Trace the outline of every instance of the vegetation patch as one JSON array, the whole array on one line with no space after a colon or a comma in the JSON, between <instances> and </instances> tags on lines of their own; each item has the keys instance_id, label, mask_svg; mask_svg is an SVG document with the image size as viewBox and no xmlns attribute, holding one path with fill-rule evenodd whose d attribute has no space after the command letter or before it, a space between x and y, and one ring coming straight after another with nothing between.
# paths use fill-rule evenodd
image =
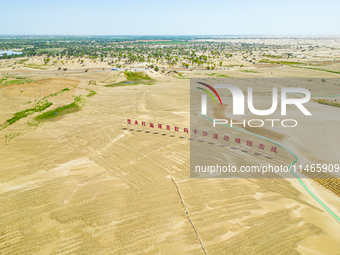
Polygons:
<instances>
[{"instance_id":1,"label":"vegetation patch","mask_svg":"<svg viewBox=\"0 0 340 255\"><path fill-rule=\"evenodd\" d=\"M276 64L289 65L297 65L295 64L302 65L306 63L303 63L298 62L286 61L273 61L266 59L262 59L264 60L260 60L259 62L264 63Z\"/></svg>"},{"instance_id":2,"label":"vegetation patch","mask_svg":"<svg viewBox=\"0 0 340 255\"><path fill-rule=\"evenodd\" d=\"M31 80L33 79L18 76L10 75L6 75L1 78L0 79L0 85L17 84L21 84L30 83L34 81L35 80Z\"/></svg>"},{"instance_id":3,"label":"vegetation patch","mask_svg":"<svg viewBox=\"0 0 340 255\"><path fill-rule=\"evenodd\" d=\"M340 107L340 103L338 103L338 102L326 99L319 99L315 101L321 104L332 106L336 107Z\"/></svg>"},{"instance_id":4,"label":"vegetation patch","mask_svg":"<svg viewBox=\"0 0 340 255\"><path fill-rule=\"evenodd\" d=\"M96 81L95 80L91 80L87 82L89 86L90 85L97 85Z\"/></svg>"},{"instance_id":5,"label":"vegetation patch","mask_svg":"<svg viewBox=\"0 0 340 255\"><path fill-rule=\"evenodd\" d=\"M239 70L239 71L247 73L259 73L259 72L251 70Z\"/></svg>"},{"instance_id":6,"label":"vegetation patch","mask_svg":"<svg viewBox=\"0 0 340 255\"><path fill-rule=\"evenodd\" d=\"M20 60L19 59L17 63L19 64L22 64L27 61L29 60L27 59L21 59Z\"/></svg>"},{"instance_id":7,"label":"vegetation patch","mask_svg":"<svg viewBox=\"0 0 340 255\"><path fill-rule=\"evenodd\" d=\"M12 139L20 135L22 133L18 132L20 133L14 133L6 134L5 137L5 144L8 145L11 141Z\"/></svg>"},{"instance_id":8,"label":"vegetation patch","mask_svg":"<svg viewBox=\"0 0 340 255\"><path fill-rule=\"evenodd\" d=\"M46 70L48 69L44 67L45 65L30 64L24 64L24 67L32 68L35 69Z\"/></svg>"},{"instance_id":9,"label":"vegetation patch","mask_svg":"<svg viewBox=\"0 0 340 255\"><path fill-rule=\"evenodd\" d=\"M112 84L104 85L106 87L117 87L124 86L143 85L150 85L154 84L154 80L146 74L142 72L133 72L125 71L124 74L127 80Z\"/></svg>"},{"instance_id":10,"label":"vegetation patch","mask_svg":"<svg viewBox=\"0 0 340 255\"><path fill-rule=\"evenodd\" d=\"M35 106L33 108L29 108L25 110L15 113L13 117L7 120L6 121L4 124L2 124L0 129L3 129L7 127L8 126L13 124L19 120L37 112L40 112L44 110L52 105L52 103L45 99L37 102Z\"/></svg>"},{"instance_id":11,"label":"vegetation patch","mask_svg":"<svg viewBox=\"0 0 340 255\"><path fill-rule=\"evenodd\" d=\"M211 73L212 74L207 74L205 75L218 77L225 78L234 78L232 76L224 75L223 74Z\"/></svg>"},{"instance_id":12,"label":"vegetation patch","mask_svg":"<svg viewBox=\"0 0 340 255\"><path fill-rule=\"evenodd\" d=\"M92 90L89 90L89 95L88 93L87 97L92 97L96 95L98 93Z\"/></svg>"},{"instance_id":13,"label":"vegetation patch","mask_svg":"<svg viewBox=\"0 0 340 255\"><path fill-rule=\"evenodd\" d=\"M34 120L38 121L42 121L50 119L54 119L54 118L62 116L66 114L75 112L80 110L83 104L83 100L81 96L77 96L73 99L75 100L70 104L60 107L57 108L53 110L48 111L39 115L34 118Z\"/></svg>"},{"instance_id":14,"label":"vegetation patch","mask_svg":"<svg viewBox=\"0 0 340 255\"><path fill-rule=\"evenodd\" d=\"M64 50L66 48L47 48L45 49L39 49L38 52L42 54L58 54Z\"/></svg>"},{"instance_id":15,"label":"vegetation patch","mask_svg":"<svg viewBox=\"0 0 340 255\"><path fill-rule=\"evenodd\" d=\"M151 76L150 78L146 73L140 72L132 72L126 71L125 70L124 75L127 79L128 80L132 81L145 80L151 80Z\"/></svg>"},{"instance_id":16,"label":"vegetation patch","mask_svg":"<svg viewBox=\"0 0 340 255\"><path fill-rule=\"evenodd\" d=\"M265 57L274 58L283 58L280 56L272 55L268 54L264 54L261 56Z\"/></svg>"},{"instance_id":17,"label":"vegetation patch","mask_svg":"<svg viewBox=\"0 0 340 255\"><path fill-rule=\"evenodd\" d=\"M56 93L46 96L42 99L37 102L33 108L29 108L25 110L15 113L13 117L5 121L5 123L1 124L0 125L0 131L8 126L13 124L19 120L33 114L37 112L41 112L46 109L52 105L52 102L48 101L47 98L49 97L53 97L63 93L63 92L68 91L71 89L65 88L60 91ZM30 103L31 103L31 101L27 102ZM32 123L27 123L30 124Z\"/></svg>"},{"instance_id":18,"label":"vegetation patch","mask_svg":"<svg viewBox=\"0 0 340 255\"><path fill-rule=\"evenodd\" d=\"M190 77L185 77L181 75L182 76L171 76L178 79L190 79Z\"/></svg>"},{"instance_id":19,"label":"vegetation patch","mask_svg":"<svg viewBox=\"0 0 340 255\"><path fill-rule=\"evenodd\" d=\"M174 75L172 77L179 79L190 79L190 77L189 77L182 76L184 75L178 72L177 73L178 76Z\"/></svg>"},{"instance_id":20,"label":"vegetation patch","mask_svg":"<svg viewBox=\"0 0 340 255\"><path fill-rule=\"evenodd\" d=\"M63 93L63 92L70 91L70 89L69 88L65 88L61 90L60 91L53 94L51 94L47 97L51 96L52 97L57 96Z\"/></svg>"},{"instance_id":21,"label":"vegetation patch","mask_svg":"<svg viewBox=\"0 0 340 255\"><path fill-rule=\"evenodd\" d=\"M321 71L327 72L331 73L340 74L340 71L335 71L324 69L309 67L294 66L291 67L301 68L308 69L309 69Z\"/></svg>"}]
</instances>

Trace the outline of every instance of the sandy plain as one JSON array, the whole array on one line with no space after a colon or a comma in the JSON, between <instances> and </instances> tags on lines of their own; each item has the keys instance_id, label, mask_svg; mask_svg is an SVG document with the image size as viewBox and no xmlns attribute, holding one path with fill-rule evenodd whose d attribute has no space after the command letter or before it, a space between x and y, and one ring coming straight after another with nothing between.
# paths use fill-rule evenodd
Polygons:
<instances>
[{"instance_id":1,"label":"sandy plain","mask_svg":"<svg viewBox=\"0 0 340 255\"><path fill-rule=\"evenodd\" d=\"M35 115L27 117L0 131L0 219L0 254L248 254L340 254L340 224L316 202L295 179L190 179L189 172L190 140L131 129L125 126L127 118L156 122L184 127L189 126L189 80L160 74L150 73L157 81L155 85L141 85L109 88L100 85L122 80L120 72L107 71L82 73L44 74L44 70L28 69L24 72L39 81L27 84L11 86L2 91L0 99L0 119L2 123L14 113L27 107L26 102L35 100L66 87L72 89L53 99L53 108L72 102L73 95L86 95L89 88L98 94L88 99L81 111L66 115L54 121L48 121L35 127L27 124ZM218 71L218 73L239 78L287 77L339 79L339 75L320 71L283 66L273 68L257 66L252 68L259 73L241 73L237 67ZM283 143L290 148L303 160L330 160L320 147L308 143L311 136L298 130L290 133ZM340 199L313 181L304 178L304 183L328 206L340 216ZM327 138L322 140L328 148L333 146L333 160L338 154L339 133L329 125L327 115L321 124L314 126L311 132L319 132L322 126L326 129L324 134ZM262 162L266 159L249 154L245 156L240 150L226 149L226 154L232 163L238 165ZM326 83L321 87L311 88L313 93L319 95L340 94L340 86ZM339 124L339 109L321 105L314 105L320 114L331 114ZM207 77L206 73L216 72L187 71L182 74L187 78ZM294 159L291 155L283 153L274 160L289 165ZM97 80L99 85L88 85L89 80ZM16 136L8 142L5 137L11 134ZM270 86L264 85L260 89L271 90Z\"/></svg>"}]
</instances>

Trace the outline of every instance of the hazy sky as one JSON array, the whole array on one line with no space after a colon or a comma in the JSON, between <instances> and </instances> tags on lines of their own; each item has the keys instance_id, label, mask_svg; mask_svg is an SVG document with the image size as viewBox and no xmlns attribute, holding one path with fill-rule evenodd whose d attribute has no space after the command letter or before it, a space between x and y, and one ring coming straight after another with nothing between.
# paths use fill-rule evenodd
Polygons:
<instances>
[{"instance_id":1,"label":"hazy sky","mask_svg":"<svg viewBox=\"0 0 340 255\"><path fill-rule=\"evenodd\" d=\"M238 35L261 34L278 35L317 34L340 34L340 0L326 0L322 1L310 0L270 0L255 1L247 0L230 1L226 0L167 1L141 0L124 0L118 1L110 0L8 0L0 0L0 34L51 34L100 35Z\"/></svg>"}]
</instances>

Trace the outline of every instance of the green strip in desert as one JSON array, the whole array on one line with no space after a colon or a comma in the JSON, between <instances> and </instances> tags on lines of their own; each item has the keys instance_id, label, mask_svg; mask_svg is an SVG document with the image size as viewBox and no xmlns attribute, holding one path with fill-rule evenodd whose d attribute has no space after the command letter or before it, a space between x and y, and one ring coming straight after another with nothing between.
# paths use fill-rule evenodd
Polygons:
<instances>
[{"instance_id":1,"label":"green strip in desert","mask_svg":"<svg viewBox=\"0 0 340 255\"><path fill-rule=\"evenodd\" d=\"M46 109L52 105L52 103L45 99L37 102L34 108L30 108L19 112L15 113L13 117L9 119L3 124L1 130L9 125L11 125L19 120L37 112L40 112Z\"/></svg>"},{"instance_id":2,"label":"green strip in desert","mask_svg":"<svg viewBox=\"0 0 340 255\"><path fill-rule=\"evenodd\" d=\"M127 86L142 85L153 85L153 83L137 82L131 82L123 81L121 82L112 84L104 85L106 87L116 87Z\"/></svg>"},{"instance_id":3,"label":"green strip in desert","mask_svg":"<svg viewBox=\"0 0 340 255\"><path fill-rule=\"evenodd\" d=\"M331 73L340 74L340 71L335 71L324 69L309 67L294 66L291 67L301 68L308 69L309 69L321 71L327 72Z\"/></svg>"},{"instance_id":4,"label":"green strip in desert","mask_svg":"<svg viewBox=\"0 0 340 255\"><path fill-rule=\"evenodd\" d=\"M151 80L151 76L150 78L147 74L145 74L142 72L131 72L128 71L124 72L124 76L128 79L126 80Z\"/></svg>"},{"instance_id":5,"label":"green strip in desert","mask_svg":"<svg viewBox=\"0 0 340 255\"><path fill-rule=\"evenodd\" d=\"M63 93L63 92L71 90L68 88L64 88L58 92L44 97L44 98L38 101L33 108L29 108L19 112L16 112L13 117L7 120L6 120L4 124L0 124L0 131L8 126L13 124L19 120L33 114L37 112L41 112L46 109L52 105L52 102L48 101L47 98L49 97L53 97Z\"/></svg>"},{"instance_id":6,"label":"green strip in desert","mask_svg":"<svg viewBox=\"0 0 340 255\"><path fill-rule=\"evenodd\" d=\"M247 73L259 73L259 72L251 70L239 70L239 71Z\"/></svg>"},{"instance_id":7,"label":"green strip in desert","mask_svg":"<svg viewBox=\"0 0 340 255\"><path fill-rule=\"evenodd\" d=\"M87 97L92 97L98 93L92 90L89 90L89 95L88 93Z\"/></svg>"},{"instance_id":8,"label":"green strip in desert","mask_svg":"<svg viewBox=\"0 0 340 255\"><path fill-rule=\"evenodd\" d=\"M262 59L264 60L260 60L259 62L264 63L276 64L289 65L304 64L306 63L295 62L289 61L273 61L266 59Z\"/></svg>"},{"instance_id":9,"label":"green strip in desert","mask_svg":"<svg viewBox=\"0 0 340 255\"><path fill-rule=\"evenodd\" d=\"M336 107L340 107L340 103L330 100L326 99L319 99L315 101L321 104L332 106Z\"/></svg>"},{"instance_id":10,"label":"green strip in desert","mask_svg":"<svg viewBox=\"0 0 340 255\"><path fill-rule=\"evenodd\" d=\"M74 101L70 104L60 107L56 108L56 109L48 111L39 115L34 118L37 121L41 121L49 119L52 119L57 117L62 116L66 114L75 112L80 110L83 100L80 96L76 96L74 99Z\"/></svg>"},{"instance_id":11,"label":"green strip in desert","mask_svg":"<svg viewBox=\"0 0 340 255\"><path fill-rule=\"evenodd\" d=\"M4 75L4 76L0 78L0 85L17 84L21 84L30 83L34 81L34 80L27 78L18 76L10 75Z\"/></svg>"},{"instance_id":12,"label":"green strip in desert","mask_svg":"<svg viewBox=\"0 0 340 255\"><path fill-rule=\"evenodd\" d=\"M127 80L112 84L104 85L106 87L116 87L125 86L144 85L150 85L154 84L154 80L149 76L145 73L141 72L133 72L125 71L124 74Z\"/></svg>"},{"instance_id":13,"label":"green strip in desert","mask_svg":"<svg viewBox=\"0 0 340 255\"><path fill-rule=\"evenodd\" d=\"M215 73L210 73L212 74L207 74L205 75L218 77L225 78L234 78L231 76L226 75Z\"/></svg>"},{"instance_id":14,"label":"green strip in desert","mask_svg":"<svg viewBox=\"0 0 340 255\"><path fill-rule=\"evenodd\" d=\"M61 90L60 91L53 94L51 94L48 96L46 97L52 96L50 97L59 96L57 95L64 93L62 92L70 91L70 89L69 88L65 88Z\"/></svg>"},{"instance_id":15,"label":"green strip in desert","mask_svg":"<svg viewBox=\"0 0 340 255\"><path fill-rule=\"evenodd\" d=\"M282 58L282 56L271 55L269 54L266 54L262 55L263 57L276 58Z\"/></svg>"}]
</instances>

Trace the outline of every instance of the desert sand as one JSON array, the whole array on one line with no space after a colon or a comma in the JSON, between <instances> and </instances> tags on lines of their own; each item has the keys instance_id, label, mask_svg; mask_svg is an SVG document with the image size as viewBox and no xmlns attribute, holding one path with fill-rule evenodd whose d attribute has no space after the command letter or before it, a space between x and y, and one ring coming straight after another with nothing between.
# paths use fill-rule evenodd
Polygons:
<instances>
[{"instance_id":1,"label":"desert sand","mask_svg":"<svg viewBox=\"0 0 340 255\"><path fill-rule=\"evenodd\" d=\"M38 114L31 115L0 131L0 241L0 254L238 254L340 254L340 225L301 185L295 178L281 179L190 179L189 166L190 140L142 131L125 126L128 118L152 122L188 127L190 119L189 92L189 79L182 79L159 73L149 73L157 82L153 85L106 87L102 85L123 80L121 73L102 69L107 67L88 64L89 72L85 74L80 66L67 66L69 70L63 73L52 70L39 70L26 68L9 71L5 66L0 70L37 80L33 83L4 86L0 98L0 123L4 122L16 112L25 109L36 100L65 88L71 89L51 99L54 108L71 103L76 95L87 96L89 89L97 92L96 96L87 98L81 110L35 126L27 124ZM320 115L320 121L315 125L302 121L301 126L311 125L310 130L295 129L288 132L279 128L274 131L285 133L286 138L279 141L298 155L301 162L317 161L338 163L340 135L338 131L340 109L311 102L310 106ZM262 66L249 66L258 73L241 73L238 67L216 71L181 71L186 78L209 78L208 74L217 73L241 79L274 77L285 78L291 77L305 79L322 78L340 80L339 74L284 66L274 68ZM340 198L312 180L302 179L315 195L340 217ZM225 148L225 154L234 165L257 164L269 159ZM319 95L340 94L340 87L326 82L322 87L311 87L312 94ZM289 153L283 152L273 161L289 165L295 160ZM269 85L264 84L259 90L272 90ZM315 141L309 140L315 133L320 134ZM339 71L338 64L331 67ZM93 85L88 81L97 81L97 85ZM326 151L322 147L334 149Z\"/></svg>"}]
</instances>

